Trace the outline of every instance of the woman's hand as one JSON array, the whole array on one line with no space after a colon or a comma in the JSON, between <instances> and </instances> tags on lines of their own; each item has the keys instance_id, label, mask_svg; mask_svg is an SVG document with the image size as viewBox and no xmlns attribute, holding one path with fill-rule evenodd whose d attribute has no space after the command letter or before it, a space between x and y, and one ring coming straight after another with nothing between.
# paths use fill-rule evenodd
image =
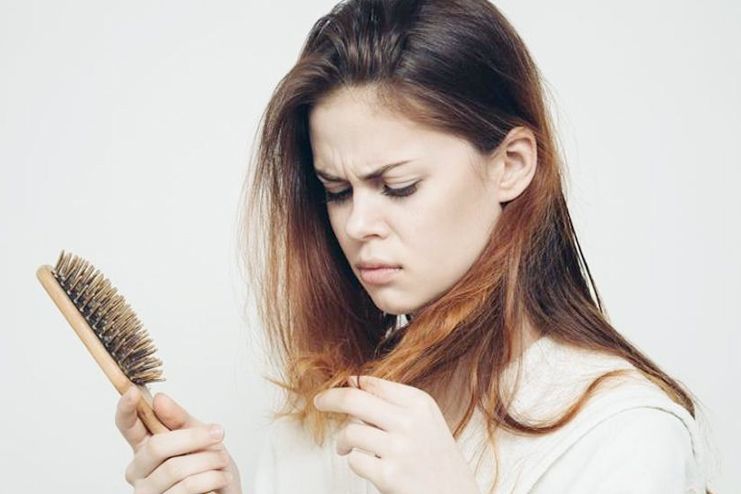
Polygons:
<instances>
[{"instance_id":1,"label":"woman's hand","mask_svg":"<svg viewBox=\"0 0 741 494\"><path fill-rule=\"evenodd\" d=\"M203 493L214 490L221 494L241 494L240 477L235 464L222 442L224 432L213 435L209 426L193 417L173 400L161 392L153 398L153 409L159 419L170 431L153 435L149 433L136 412L136 404L140 398L140 391L133 385L119 400L115 420L117 427L134 451L134 458L127 467L125 473L126 481L133 486L135 494L168 494Z\"/></svg>"},{"instance_id":2,"label":"woman's hand","mask_svg":"<svg viewBox=\"0 0 741 494\"><path fill-rule=\"evenodd\" d=\"M314 403L319 410L349 414L363 422L350 422L340 432L337 443L337 454L347 455L350 468L358 475L369 480L384 494L479 494L479 489L472 471L463 457L435 400L421 389L372 376L360 376L360 388L353 377L347 381L354 387L329 389L316 396ZM352 450L358 447L370 454Z\"/></svg>"}]
</instances>

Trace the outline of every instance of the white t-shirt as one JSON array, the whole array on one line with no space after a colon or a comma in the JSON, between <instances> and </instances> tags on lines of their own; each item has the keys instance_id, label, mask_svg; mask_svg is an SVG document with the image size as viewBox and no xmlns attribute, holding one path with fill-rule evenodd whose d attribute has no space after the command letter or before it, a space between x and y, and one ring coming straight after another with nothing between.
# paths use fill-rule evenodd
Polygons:
<instances>
[{"instance_id":1,"label":"white t-shirt","mask_svg":"<svg viewBox=\"0 0 741 494\"><path fill-rule=\"evenodd\" d=\"M505 383L512 383L520 361L520 384L511 409L515 417L521 419L549 418L575 400L596 377L612 369L625 368L633 369L630 376L597 391L570 423L546 435L521 435L498 430L495 437L499 474L494 494L550 494L554 493L587 494L704 494L706 484L704 444L695 421L690 414L623 359L571 347L544 336L528 347L519 359L509 364L504 374ZM322 448L315 445L309 435L295 422L284 417L270 424L258 463L254 485L248 492L258 494L379 494L374 484L351 471L345 457L335 453L336 435L332 433ZM496 471L492 446L487 444L482 414L477 410L457 441L477 480L482 494L488 493Z\"/></svg>"}]
</instances>

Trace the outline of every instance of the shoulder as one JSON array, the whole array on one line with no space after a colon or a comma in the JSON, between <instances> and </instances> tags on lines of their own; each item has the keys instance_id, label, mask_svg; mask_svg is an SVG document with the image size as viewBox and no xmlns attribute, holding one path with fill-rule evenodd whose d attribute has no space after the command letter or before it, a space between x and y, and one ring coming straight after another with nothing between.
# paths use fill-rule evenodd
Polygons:
<instances>
[{"instance_id":1,"label":"shoulder","mask_svg":"<svg viewBox=\"0 0 741 494\"><path fill-rule=\"evenodd\" d=\"M582 463L591 463L603 467L615 467L619 465L599 461L612 458L619 459L623 465L626 460L644 466L640 468L657 473L664 469L653 470L652 467L676 467L685 465L693 456L693 451L690 433L681 419L671 412L652 407L637 407L621 411L603 420L588 430L563 453L561 459L567 456L582 456Z\"/></svg>"},{"instance_id":2,"label":"shoulder","mask_svg":"<svg viewBox=\"0 0 741 494\"><path fill-rule=\"evenodd\" d=\"M619 411L605 418L589 428L577 439L570 443L548 467L535 483L533 492L554 492L563 487L563 491L576 492L608 492L659 493L670 492L683 493L704 492L704 482L693 449L692 435L682 417L664 409L647 406L639 406Z\"/></svg>"},{"instance_id":3,"label":"shoulder","mask_svg":"<svg viewBox=\"0 0 741 494\"><path fill-rule=\"evenodd\" d=\"M505 383L515 391L511 407L512 414L521 420L534 422L545 420L566 408L585 393L595 380L606 374L613 374L617 371L619 375L610 378L601 385L598 394L602 395L609 394L614 396L614 388L620 388L622 394L633 385L643 385L647 380L631 363L622 358L576 347L559 341L549 336L543 336L526 351L518 366L513 365L506 369L503 376Z\"/></svg>"},{"instance_id":4,"label":"shoulder","mask_svg":"<svg viewBox=\"0 0 741 494\"><path fill-rule=\"evenodd\" d=\"M528 438L510 437L502 447L512 456L511 462L523 460L521 480L527 486L545 486L532 492L657 492L692 492L692 485L704 493L703 447L698 427L692 415L625 359L573 347L551 340L544 340L524 363L524 379L514 404L517 417L529 421L551 420L560 415L581 396L598 377L616 371L621 373L603 382L570 422L546 435ZM675 490L663 487L671 486L672 479L683 486Z\"/></svg>"}]
</instances>

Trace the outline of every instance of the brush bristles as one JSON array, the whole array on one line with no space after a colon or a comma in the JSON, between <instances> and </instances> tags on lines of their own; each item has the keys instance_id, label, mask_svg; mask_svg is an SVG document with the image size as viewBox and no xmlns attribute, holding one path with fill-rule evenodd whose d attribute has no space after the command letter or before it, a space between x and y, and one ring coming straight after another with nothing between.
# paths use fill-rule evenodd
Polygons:
<instances>
[{"instance_id":1,"label":"brush bristles","mask_svg":"<svg viewBox=\"0 0 741 494\"><path fill-rule=\"evenodd\" d=\"M161 361L155 357L156 348L135 313L108 280L86 260L72 254L62 251L52 272L55 278L124 373L133 382L140 385L165 380L162 376Z\"/></svg>"}]
</instances>

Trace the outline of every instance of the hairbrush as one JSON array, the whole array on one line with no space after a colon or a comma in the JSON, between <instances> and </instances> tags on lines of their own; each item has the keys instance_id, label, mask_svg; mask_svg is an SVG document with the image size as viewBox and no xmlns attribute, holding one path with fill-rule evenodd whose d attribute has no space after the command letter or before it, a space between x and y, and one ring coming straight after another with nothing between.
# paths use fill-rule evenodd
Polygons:
<instances>
[{"instance_id":1,"label":"hairbrush","mask_svg":"<svg viewBox=\"0 0 741 494\"><path fill-rule=\"evenodd\" d=\"M161 367L162 363L156 356L156 348L137 316L109 280L87 261L63 250L54 267L43 265L38 268L36 275L44 288L118 392L122 395L133 385L139 386L143 398L137 406L137 413L151 433L170 430L158 420L152 409L152 397L146 385L156 381L164 381Z\"/></svg>"},{"instance_id":2,"label":"hairbrush","mask_svg":"<svg viewBox=\"0 0 741 494\"><path fill-rule=\"evenodd\" d=\"M151 394L146 384L164 380L161 367L162 363L156 356L156 348L134 311L107 278L84 259L62 250L55 266L43 265L38 268L36 275L42 285L121 396L133 385L138 386L142 396L137 405L137 414L151 434L169 431L168 427L161 423L153 411Z\"/></svg>"}]
</instances>

